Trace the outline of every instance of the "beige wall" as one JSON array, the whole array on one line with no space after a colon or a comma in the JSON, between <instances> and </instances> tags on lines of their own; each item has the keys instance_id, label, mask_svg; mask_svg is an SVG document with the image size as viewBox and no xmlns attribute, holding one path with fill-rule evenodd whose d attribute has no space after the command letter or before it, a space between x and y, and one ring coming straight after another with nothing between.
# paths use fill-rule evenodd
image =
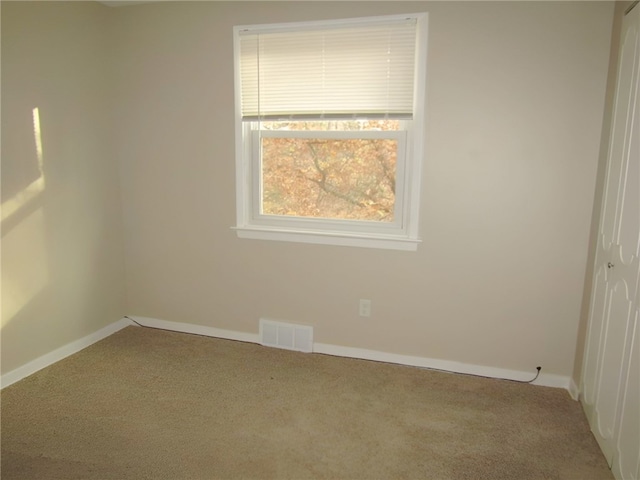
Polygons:
<instances>
[{"instance_id":1,"label":"beige wall","mask_svg":"<svg viewBox=\"0 0 640 480\"><path fill-rule=\"evenodd\" d=\"M2 328L1 332L2 374L7 372L120 319L124 313L124 279L121 207L116 165L114 158L110 108L112 104L110 34L111 9L96 3L1 2L2 51ZM39 112L39 136L34 125L34 108ZM36 148L38 136L42 144L41 156Z\"/></svg>"},{"instance_id":2,"label":"beige wall","mask_svg":"<svg viewBox=\"0 0 640 480\"><path fill-rule=\"evenodd\" d=\"M629 1L617 1L615 7L609 61L605 108L603 120L596 186L592 215L588 256L579 326L578 330L576 354L572 379L576 386L580 386L580 379L582 371L584 352L591 298L593 274L599 227L602 197L604 190L607 157L609 148L609 139L614 99L617 77L618 58L621 29L624 13L633 2Z\"/></svg>"},{"instance_id":3,"label":"beige wall","mask_svg":"<svg viewBox=\"0 0 640 480\"><path fill-rule=\"evenodd\" d=\"M119 319L125 313L254 333L260 316L313 325L318 342L518 370L542 369L561 375L579 374L583 333L578 332L602 126L613 4L594 2L326 2L201 2L163 3L111 9L95 3L2 2L2 372L6 372ZM420 221L423 242L417 253L241 240L231 231L235 218L232 25L358 16L417 11L430 13L427 150ZM359 298L372 299L372 318L357 317ZM42 159L34 139L33 109L39 108ZM127 281L124 274L119 183L122 193Z\"/></svg>"},{"instance_id":4,"label":"beige wall","mask_svg":"<svg viewBox=\"0 0 640 480\"><path fill-rule=\"evenodd\" d=\"M117 155L121 169L127 275L128 314L256 333L260 316L312 325L318 342L532 372L538 364L548 373L572 375L585 273L606 86L613 3L587 2L326 2L195 2L150 4L116 9L114 15ZM427 148L420 222L423 242L416 253L237 239L232 229L235 219L232 25L373 15L427 10L430 14ZM372 318L357 317L359 298L372 299Z\"/></svg>"}]
</instances>

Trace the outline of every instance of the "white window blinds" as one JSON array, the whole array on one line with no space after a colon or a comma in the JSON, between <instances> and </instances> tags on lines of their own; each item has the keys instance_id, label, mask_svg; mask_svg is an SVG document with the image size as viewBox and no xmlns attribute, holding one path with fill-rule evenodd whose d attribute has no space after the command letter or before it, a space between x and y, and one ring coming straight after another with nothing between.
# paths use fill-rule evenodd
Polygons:
<instances>
[{"instance_id":1,"label":"white window blinds","mask_svg":"<svg viewBox=\"0 0 640 480\"><path fill-rule=\"evenodd\" d=\"M283 119L362 118L412 118L416 43L416 19L396 17L348 25L344 24L313 26L303 25L281 28L251 27L240 30L241 113L243 121Z\"/></svg>"}]
</instances>

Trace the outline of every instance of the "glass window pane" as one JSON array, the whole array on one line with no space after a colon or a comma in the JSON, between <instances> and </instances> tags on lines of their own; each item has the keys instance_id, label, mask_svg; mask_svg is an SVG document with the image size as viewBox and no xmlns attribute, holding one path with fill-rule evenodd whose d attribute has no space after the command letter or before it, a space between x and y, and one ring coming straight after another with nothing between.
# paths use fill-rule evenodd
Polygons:
<instances>
[{"instance_id":1,"label":"glass window pane","mask_svg":"<svg viewBox=\"0 0 640 480\"><path fill-rule=\"evenodd\" d=\"M391 222L394 218L396 167L398 144L397 139L338 139L316 138L285 138L263 137L261 141L262 181L262 214L268 215Z\"/></svg>"}]
</instances>

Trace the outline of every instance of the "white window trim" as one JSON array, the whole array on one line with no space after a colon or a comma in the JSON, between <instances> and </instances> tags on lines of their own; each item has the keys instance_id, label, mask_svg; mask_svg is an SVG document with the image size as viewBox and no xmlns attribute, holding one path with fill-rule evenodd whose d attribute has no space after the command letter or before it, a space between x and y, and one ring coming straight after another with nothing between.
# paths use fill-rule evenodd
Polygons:
<instances>
[{"instance_id":1,"label":"white window trim","mask_svg":"<svg viewBox=\"0 0 640 480\"><path fill-rule=\"evenodd\" d=\"M426 92L427 35L428 13L388 16L389 19L413 17L417 19L416 60L416 70L414 86L414 113L411 127L406 132L403 192L401 201L403 225L393 224L378 224L373 232L367 225L375 222L345 221L334 221L315 219L281 219L274 216L257 215L252 204L255 192L253 176L254 163L251 153L252 143L251 128L247 122L242 122L240 97L239 46L239 32L248 28L288 29L294 26L300 27L331 24L368 22L369 18L341 20L335 22L302 22L249 27L245 26L234 27L235 120L236 174L236 226L232 227L240 238L345 246L415 251L420 242L418 224L422 170L424 160L426 137L425 124Z\"/></svg>"}]
</instances>

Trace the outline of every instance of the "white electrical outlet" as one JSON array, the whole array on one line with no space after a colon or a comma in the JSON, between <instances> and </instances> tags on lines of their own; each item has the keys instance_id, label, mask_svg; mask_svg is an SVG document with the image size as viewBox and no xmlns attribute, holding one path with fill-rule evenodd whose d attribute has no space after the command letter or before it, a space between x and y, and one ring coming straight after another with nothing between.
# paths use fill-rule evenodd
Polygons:
<instances>
[{"instance_id":1,"label":"white electrical outlet","mask_svg":"<svg viewBox=\"0 0 640 480\"><path fill-rule=\"evenodd\" d=\"M362 317L370 317L371 315L371 300L367 299L360 299L359 308L359 315Z\"/></svg>"}]
</instances>

